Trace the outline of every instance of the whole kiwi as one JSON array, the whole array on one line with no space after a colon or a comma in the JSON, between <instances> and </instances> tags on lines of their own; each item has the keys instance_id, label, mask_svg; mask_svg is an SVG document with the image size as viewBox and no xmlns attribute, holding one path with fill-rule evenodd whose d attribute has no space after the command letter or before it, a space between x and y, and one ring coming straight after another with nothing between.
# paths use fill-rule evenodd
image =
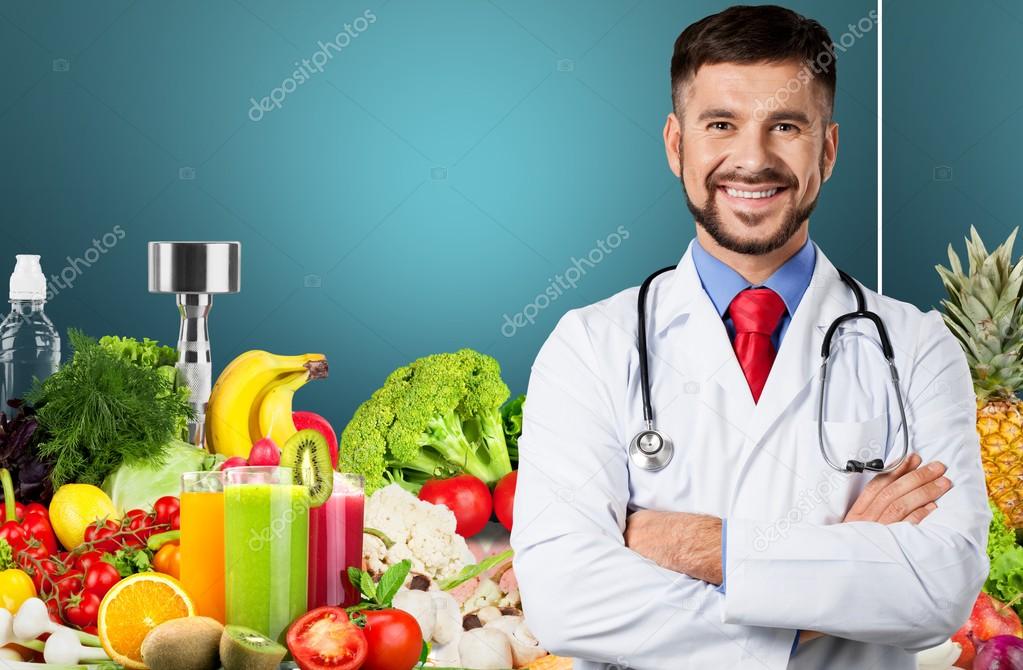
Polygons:
<instances>
[{"instance_id":1,"label":"whole kiwi","mask_svg":"<svg viewBox=\"0 0 1023 670\"><path fill-rule=\"evenodd\" d=\"M224 628L216 619L200 616L192 616L169 620L155 627L146 635L141 646L142 659L151 670L215 670L220 666L219 653L219 645Z\"/></svg>"},{"instance_id":2,"label":"whole kiwi","mask_svg":"<svg viewBox=\"0 0 1023 670\"><path fill-rule=\"evenodd\" d=\"M257 631L237 625L227 625L219 641L220 657L224 670L276 670L288 651L284 646L268 638Z\"/></svg>"}]
</instances>

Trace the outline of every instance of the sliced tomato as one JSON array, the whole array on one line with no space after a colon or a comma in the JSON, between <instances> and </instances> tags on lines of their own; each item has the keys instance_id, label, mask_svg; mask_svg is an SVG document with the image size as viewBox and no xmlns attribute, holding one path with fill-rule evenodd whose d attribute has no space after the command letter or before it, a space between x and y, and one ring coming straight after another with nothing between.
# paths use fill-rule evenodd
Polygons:
<instances>
[{"instance_id":1,"label":"sliced tomato","mask_svg":"<svg viewBox=\"0 0 1023 670\"><path fill-rule=\"evenodd\" d=\"M361 629L351 622L345 610L339 607L326 606L314 609L293 622L288 630L286 638L287 646L300 670L356 670L361 667L367 655L368 649L367 638Z\"/></svg>"},{"instance_id":2,"label":"sliced tomato","mask_svg":"<svg viewBox=\"0 0 1023 670\"><path fill-rule=\"evenodd\" d=\"M398 609L364 610L366 621L364 632L370 649L361 670L410 670L418 663L423 645L421 629L415 618L407 612Z\"/></svg>"}]
</instances>

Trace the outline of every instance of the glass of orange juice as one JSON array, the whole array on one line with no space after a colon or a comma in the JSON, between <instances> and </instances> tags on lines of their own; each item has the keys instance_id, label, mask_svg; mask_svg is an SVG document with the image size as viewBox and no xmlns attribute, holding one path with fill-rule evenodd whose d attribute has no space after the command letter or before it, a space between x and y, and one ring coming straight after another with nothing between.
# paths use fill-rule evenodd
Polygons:
<instances>
[{"instance_id":1,"label":"glass of orange juice","mask_svg":"<svg viewBox=\"0 0 1023 670\"><path fill-rule=\"evenodd\" d=\"M225 566L224 521L224 472L220 471L186 472L182 476L182 492L180 502L180 574L182 584L195 603L197 614L225 622L225 589L224 570Z\"/></svg>"}]
</instances>

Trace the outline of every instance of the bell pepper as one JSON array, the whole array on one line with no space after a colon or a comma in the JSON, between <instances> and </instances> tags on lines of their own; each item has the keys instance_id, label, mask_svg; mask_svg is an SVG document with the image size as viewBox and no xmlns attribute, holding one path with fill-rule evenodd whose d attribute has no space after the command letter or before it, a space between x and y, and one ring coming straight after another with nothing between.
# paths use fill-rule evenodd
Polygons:
<instances>
[{"instance_id":1,"label":"bell pepper","mask_svg":"<svg viewBox=\"0 0 1023 670\"><path fill-rule=\"evenodd\" d=\"M168 542L161 547L154 556L153 565L155 569L159 572L170 575L177 579L180 579L180 547L178 542Z\"/></svg>"},{"instance_id":2,"label":"bell pepper","mask_svg":"<svg viewBox=\"0 0 1023 670\"><path fill-rule=\"evenodd\" d=\"M23 602L37 595L34 583L25 571L18 569L8 569L0 572L0 607L10 612L17 612Z\"/></svg>"},{"instance_id":3,"label":"bell pepper","mask_svg":"<svg viewBox=\"0 0 1023 670\"><path fill-rule=\"evenodd\" d=\"M21 521L18 517L13 484L10 473L6 468L0 468L0 482L4 493L6 520L0 527L0 537L6 540L16 552L31 550L38 559L58 553L58 544L45 507L36 503L31 503L23 508Z\"/></svg>"}]
</instances>

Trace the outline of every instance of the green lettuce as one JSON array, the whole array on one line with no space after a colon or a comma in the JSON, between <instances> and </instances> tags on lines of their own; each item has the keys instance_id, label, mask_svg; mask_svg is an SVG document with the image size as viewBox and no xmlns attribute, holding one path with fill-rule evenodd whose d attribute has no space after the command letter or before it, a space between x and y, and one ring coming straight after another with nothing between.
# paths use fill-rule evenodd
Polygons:
<instances>
[{"instance_id":1,"label":"green lettuce","mask_svg":"<svg viewBox=\"0 0 1023 670\"><path fill-rule=\"evenodd\" d=\"M102 488L110 497L119 513L123 514L131 509L149 509L158 498L169 495L180 496L181 475L186 472L213 470L224 460L223 456L209 454L204 450L175 438L167 445L165 458L161 466L145 460L122 464L103 481Z\"/></svg>"},{"instance_id":2,"label":"green lettuce","mask_svg":"<svg viewBox=\"0 0 1023 670\"><path fill-rule=\"evenodd\" d=\"M177 349L166 345L159 345L158 341L145 337L141 341L133 338L113 335L107 335L99 339L100 347L119 357L140 367L154 369L169 382L169 386L180 400L187 402L191 390L179 379L175 365L178 359ZM175 434L182 439L187 439L187 418L182 417L178 422Z\"/></svg>"},{"instance_id":3,"label":"green lettuce","mask_svg":"<svg viewBox=\"0 0 1023 670\"><path fill-rule=\"evenodd\" d=\"M987 551L990 562L989 574L982 590L1003 603L1011 603L1017 614L1023 615L1023 603L1018 599L1023 590L1023 548L1016 543L1015 531L1008 527L1003 513L994 503L988 500L993 514L989 529Z\"/></svg>"}]
</instances>

